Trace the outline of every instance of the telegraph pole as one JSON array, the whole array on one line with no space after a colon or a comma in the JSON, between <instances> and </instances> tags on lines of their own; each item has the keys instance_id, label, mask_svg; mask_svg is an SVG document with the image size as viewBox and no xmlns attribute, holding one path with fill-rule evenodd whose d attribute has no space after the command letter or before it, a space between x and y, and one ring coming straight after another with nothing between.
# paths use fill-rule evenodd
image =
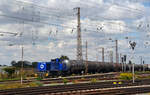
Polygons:
<instances>
[{"instance_id":1,"label":"telegraph pole","mask_svg":"<svg viewBox=\"0 0 150 95\"><path fill-rule=\"evenodd\" d=\"M87 74L88 70L88 63L87 65L88 59L88 42L86 40L86 62L85 66L86 64L86 69L85 73Z\"/></svg>"},{"instance_id":2,"label":"telegraph pole","mask_svg":"<svg viewBox=\"0 0 150 95\"><path fill-rule=\"evenodd\" d=\"M120 63L118 61L118 40L115 40L116 44L116 63Z\"/></svg>"},{"instance_id":3,"label":"telegraph pole","mask_svg":"<svg viewBox=\"0 0 150 95\"><path fill-rule=\"evenodd\" d=\"M110 51L110 62L113 63L113 51Z\"/></svg>"},{"instance_id":4,"label":"telegraph pole","mask_svg":"<svg viewBox=\"0 0 150 95\"><path fill-rule=\"evenodd\" d=\"M20 36L22 39L21 52L21 62L22 60L21 65L21 85L23 82L23 57L24 53L23 49L24 51L23 46L23 39L22 35ZM24 33L24 20L23 23L23 32L21 33Z\"/></svg>"},{"instance_id":5,"label":"telegraph pole","mask_svg":"<svg viewBox=\"0 0 150 95\"><path fill-rule=\"evenodd\" d=\"M102 46L102 62L104 62L104 48Z\"/></svg>"},{"instance_id":6,"label":"telegraph pole","mask_svg":"<svg viewBox=\"0 0 150 95\"><path fill-rule=\"evenodd\" d=\"M80 19L80 7L75 8L77 9L77 25L78 23L77 28L77 60L83 60L82 53L82 45L81 36L81 32Z\"/></svg>"},{"instance_id":7,"label":"telegraph pole","mask_svg":"<svg viewBox=\"0 0 150 95\"><path fill-rule=\"evenodd\" d=\"M141 58L141 65L143 68L143 61L142 56L140 56ZM141 70L142 72L142 67Z\"/></svg>"},{"instance_id":8,"label":"telegraph pole","mask_svg":"<svg viewBox=\"0 0 150 95\"><path fill-rule=\"evenodd\" d=\"M24 48L22 44L22 58L21 71L21 85L23 82L23 60L24 50L23 52Z\"/></svg>"},{"instance_id":9,"label":"telegraph pole","mask_svg":"<svg viewBox=\"0 0 150 95\"><path fill-rule=\"evenodd\" d=\"M23 57L24 53L23 40L23 38L21 34L22 39L22 43L21 48L22 52L21 57L22 62L21 65L21 85L23 82L23 63L24 55ZM23 33L24 31L24 20L23 22Z\"/></svg>"}]
</instances>

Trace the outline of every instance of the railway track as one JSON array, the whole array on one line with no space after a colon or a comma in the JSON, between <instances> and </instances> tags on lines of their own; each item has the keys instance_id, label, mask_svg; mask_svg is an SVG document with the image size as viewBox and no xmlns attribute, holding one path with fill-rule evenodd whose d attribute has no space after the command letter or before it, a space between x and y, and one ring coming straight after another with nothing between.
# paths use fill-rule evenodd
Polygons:
<instances>
[{"instance_id":1,"label":"railway track","mask_svg":"<svg viewBox=\"0 0 150 95\"><path fill-rule=\"evenodd\" d=\"M73 80L83 79L82 78L89 80L87 79L98 78L100 80L108 79L106 80L114 79L116 75L119 75L119 73L115 72L113 73L106 73L100 74L88 75L74 76L69 77L55 78L48 78L41 80L39 80L45 84L48 83L62 83L63 82L63 78L64 78L70 81ZM1 82L3 81L0 82L1 84L6 83L20 83L20 79L19 81L13 80L15 81L9 81ZM37 79L33 79L29 80L23 80L24 83L32 82L36 80Z\"/></svg>"},{"instance_id":2,"label":"railway track","mask_svg":"<svg viewBox=\"0 0 150 95\"><path fill-rule=\"evenodd\" d=\"M66 85L60 86L62 85L56 86L40 87L24 88L14 89L4 90L0 90L0 95L36 95L47 94L51 94L56 95L54 94L61 95L63 94L61 93L66 93L66 92L71 94L72 93L85 93L91 90L92 89L102 89L109 88L120 87L133 86L146 85L150 85L150 81L148 80L137 80L135 84L131 84L133 83L130 81L122 81L123 84L115 84L115 85L111 82L102 82L92 83L76 84ZM112 91L111 93L115 93L119 90L115 89L113 90L109 90ZM91 94L88 95L91 95L93 93L92 92L88 92L91 93ZM105 91L100 92L103 93L105 93ZM107 95L110 93L107 94L104 95ZM150 86L149 89L150 91ZM84 91L86 92L81 92ZM94 93L97 91L93 92ZM124 92L119 92L122 93ZM110 94L111 95L113 94Z\"/></svg>"},{"instance_id":3,"label":"railway track","mask_svg":"<svg viewBox=\"0 0 150 95\"><path fill-rule=\"evenodd\" d=\"M62 83L63 82L63 78L65 78L70 81L75 80L81 79L84 78L84 80L88 80L94 78L98 79L99 80L112 80L117 78L115 77L121 73L115 72L111 73L106 73L98 74L88 75L74 76L67 77L57 78L46 78L42 80L40 80L41 82L45 84L50 83ZM0 81L0 85L1 84L5 83L3 84L8 83L10 84L11 83L20 83L20 79L19 81L13 80L15 81L8 80L10 81ZM37 79L32 79L28 80L23 80L24 83L32 82L36 80ZM148 73L142 73L139 75L144 76L149 76L150 74Z\"/></svg>"},{"instance_id":4,"label":"railway track","mask_svg":"<svg viewBox=\"0 0 150 95\"><path fill-rule=\"evenodd\" d=\"M149 93L150 91L150 85L143 85L139 86L134 86L120 87L113 88L101 89L95 89L91 90L83 91L79 93L77 91L78 94L82 93L82 95L130 95L144 93ZM70 94L67 92L63 94L68 94L66 93Z\"/></svg>"}]
</instances>

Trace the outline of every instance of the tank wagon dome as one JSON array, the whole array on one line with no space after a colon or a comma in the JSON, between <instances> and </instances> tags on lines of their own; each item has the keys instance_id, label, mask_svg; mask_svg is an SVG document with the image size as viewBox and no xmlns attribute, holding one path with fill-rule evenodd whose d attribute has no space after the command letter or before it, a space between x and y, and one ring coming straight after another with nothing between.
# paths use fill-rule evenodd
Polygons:
<instances>
[{"instance_id":1,"label":"tank wagon dome","mask_svg":"<svg viewBox=\"0 0 150 95\"><path fill-rule=\"evenodd\" d=\"M76 64L79 63L80 64L84 62L83 60L69 60L71 64L76 63Z\"/></svg>"}]
</instances>

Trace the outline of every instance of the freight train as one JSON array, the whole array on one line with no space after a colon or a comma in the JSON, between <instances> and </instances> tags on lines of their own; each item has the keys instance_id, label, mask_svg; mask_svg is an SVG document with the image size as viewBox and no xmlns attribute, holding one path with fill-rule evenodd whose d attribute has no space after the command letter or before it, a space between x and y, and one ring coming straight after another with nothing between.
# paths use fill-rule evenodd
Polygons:
<instances>
[{"instance_id":1,"label":"freight train","mask_svg":"<svg viewBox=\"0 0 150 95\"><path fill-rule=\"evenodd\" d=\"M106 72L104 73L109 72L118 72L122 71L122 64L111 63L109 62L103 62L89 61L85 61L71 60L67 60L69 59L62 60L58 58L54 59L53 59L49 62L38 62L38 64L37 69L40 75L42 76L46 73L51 76L62 76L74 74L83 74L87 69L87 73L101 73ZM135 71L141 71L143 67L143 65L137 64L134 65ZM132 65L130 64L126 64L126 71L131 71L132 67ZM147 65L144 65L145 70L148 70L149 69Z\"/></svg>"}]
</instances>

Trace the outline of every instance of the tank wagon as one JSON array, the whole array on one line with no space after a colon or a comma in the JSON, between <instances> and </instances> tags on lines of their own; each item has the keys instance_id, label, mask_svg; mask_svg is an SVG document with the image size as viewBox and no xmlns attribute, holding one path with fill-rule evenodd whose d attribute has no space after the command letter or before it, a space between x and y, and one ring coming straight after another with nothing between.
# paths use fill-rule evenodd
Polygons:
<instances>
[{"instance_id":1,"label":"tank wagon","mask_svg":"<svg viewBox=\"0 0 150 95\"><path fill-rule=\"evenodd\" d=\"M38 69L39 74L43 74L48 73L48 75L53 76L58 76L62 75L62 76L74 74L81 74L85 72L86 68L86 63L88 68L87 70L87 73L99 73L114 72L118 72L122 71L122 64L111 63L107 62L103 62L89 61L85 62L87 61L70 60L64 59L66 60L62 60L58 58L54 59L53 59L49 62L38 62L37 71ZM136 64L135 65L135 71L139 71L142 70L143 66L144 65ZM126 64L126 71L131 71L131 66L132 68L131 64ZM149 70L148 66L144 66L145 70Z\"/></svg>"}]
</instances>

